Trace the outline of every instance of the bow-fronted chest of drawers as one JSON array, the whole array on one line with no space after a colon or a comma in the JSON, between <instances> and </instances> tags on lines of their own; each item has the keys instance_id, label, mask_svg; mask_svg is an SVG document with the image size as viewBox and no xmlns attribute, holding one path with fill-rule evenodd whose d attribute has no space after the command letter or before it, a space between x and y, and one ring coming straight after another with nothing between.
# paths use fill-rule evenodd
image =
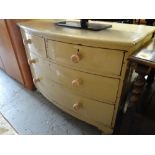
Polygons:
<instances>
[{"instance_id":1,"label":"bow-fronted chest of drawers","mask_svg":"<svg viewBox=\"0 0 155 155\"><path fill-rule=\"evenodd\" d=\"M19 23L27 55L28 60L31 70L36 88L48 99L54 104L69 114L95 126L102 130L105 133L112 133L114 127L118 109L123 92L123 87L125 84L126 72L128 68L128 57L134 52L140 49L151 40L154 28L146 26L141 26L125 24L112 23L112 28L106 30L95 32L84 30L80 30L60 27L55 25L55 21L49 20L34 20L21 23Z\"/></svg>"}]
</instances>

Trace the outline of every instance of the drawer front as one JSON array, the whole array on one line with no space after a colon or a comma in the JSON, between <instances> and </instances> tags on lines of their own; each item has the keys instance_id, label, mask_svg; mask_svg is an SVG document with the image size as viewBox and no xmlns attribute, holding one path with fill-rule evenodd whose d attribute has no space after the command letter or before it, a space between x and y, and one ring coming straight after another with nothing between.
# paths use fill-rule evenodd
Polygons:
<instances>
[{"instance_id":1,"label":"drawer front","mask_svg":"<svg viewBox=\"0 0 155 155\"><path fill-rule=\"evenodd\" d=\"M110 102L115 103L118 89L119 81L118 79L104 77L86 73L70 69L66 67L60 66L62 65L57 65L53 63L51 63L50 66L50 76L54 81L59 83L66 87L67 87L80 94L93 99L101 101Z\"/></svg>"},{"instance_id":2,"label":"drawer front","mask_svg":"<svg viewBox=\"0 0 155 155\"><path fill-rule=\"evenodd\" d=\"M81 118L80 116L84 117L99 123L103 123L105 125L110 127L111 125L114 110L114 106L112 105L107 104L92 100L76 95L70 90L67 89L62 86L55 83L46 81L46 78L43 77L36 85L37 87L43 95L48 96L48 98L50 101L60 105L63 107L64 107L75 113L76 113L77 118L78 116Z\"/></svg>"},{"instance_id":3,"label":"drawer front","mask_svg":"<svg viewBox=\"0 0 155 155\"><path fill-rule=\"evenodd\" d=\"M106 49L97 48L84 46L77 45L64 43L59 42L55 41L48 40L47 43L47 53L48 57L54 60L58 63L84 71L85 71L97 74L106 75L119 75L121 74L121 70L124 53L122 51Z\"/></svg>"},{"instance_id":4,"label":"drawer front","mask_svg":"<svg viewBox=\"0 0 155 155\"><path fill-rule=\"evenodd\" d=\"M53 81L58 83L70 89L74 92L89 98L94 99L100 101L106 102L114 104L116 100L117 93L119 82L119 80L117 79L99 76L98 75L90 74L83 72L78 71L50 62L48 62L42 59L38 58L33 54L30 55L32 63L34 60L35 62L30 65L32 69L32 74L35 70L36 73L34 74L39 74L41 75L38 77L35 75L35 78L41 78L43 77L41 76L46 76L46 79L49 81Z\"/></svg>"},{"instance_id":5,"label":"drawer front","mask_svg":"<svg viewBox=\"0 0 155 155\"><path fill-rule=\"evenodd\" d=\"M22 31L23 41L24 44L27 51L28 52L32 52L36 54L41 57L45 58L47 57L46 54L46 50L45 45L44 38L38 36L32 35Z\"/></svg>"},{"instance_id":6,"label":"drawer front","mask_svg":"<svg viewBox=\"0 0 155 155\"><path fill-rule=\"evenodd\" d=\"M45 80L45 77L47 81L50 81L51 79L51 74L49 68L50 70L50 65L48 61L45 61L38 57L36 54L32 53L28 53L27 55L28 61L28 63L30 67L32 73L33 79L34 84L35 84L42 79L43 79L43 76Z\"/></svg>"}]
</instances>

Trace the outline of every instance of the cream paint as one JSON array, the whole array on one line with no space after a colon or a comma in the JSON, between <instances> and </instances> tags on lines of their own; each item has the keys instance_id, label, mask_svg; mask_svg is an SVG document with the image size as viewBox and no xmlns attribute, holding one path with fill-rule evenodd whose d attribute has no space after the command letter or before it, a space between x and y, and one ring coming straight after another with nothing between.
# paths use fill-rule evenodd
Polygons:
<instances>
[{"instance_id":1,"label":"cream paint","mask_svg":"<svg viewBox=\"0 0 155 155\"><path fill-rule=\"evenodd\" d=\"M97 127L107 134L112 133L115 122L124 83L126 77L125 76L128 65L128 57L134 52L141 49L145 44L151 40L152 33L155 31L154 27L132 25L128 24L123 24L111 23L113 27L110 29L104 31L96 32L63 28L58 27L53 24L53 20L33 20L29 22L19 23L25 45L27 56L28 57L35 84L39 91L52 102L59 107L72 115Z\"/></svg>"}]
</instances>

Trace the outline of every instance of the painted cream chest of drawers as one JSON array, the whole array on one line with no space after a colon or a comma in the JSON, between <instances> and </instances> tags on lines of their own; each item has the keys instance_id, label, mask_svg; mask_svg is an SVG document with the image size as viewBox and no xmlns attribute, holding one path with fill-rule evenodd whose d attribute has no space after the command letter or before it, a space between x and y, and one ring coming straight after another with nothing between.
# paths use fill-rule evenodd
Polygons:
<instances>
[{"instance_id":1,"label":"painted cream chest of drawers","mask_svg":"<svg viewBox=\"0 0 155 155\"><path fill-rule=\"evenodd\" d=\"M65 28L56 26L52 20L33 20L27 22L19 23L29 63L33 77L33 80L38 90L54 104L66 112L76 117L97 127L107 134L113 132L117 113L122 93L128 63L127 58L134 52L140 49L152 39L152 35L155 30L154 28L147 26L140 26L124 24L112 23L112 28L103 31L95 32L90 31Z\"/></svg>"}]
</instances>

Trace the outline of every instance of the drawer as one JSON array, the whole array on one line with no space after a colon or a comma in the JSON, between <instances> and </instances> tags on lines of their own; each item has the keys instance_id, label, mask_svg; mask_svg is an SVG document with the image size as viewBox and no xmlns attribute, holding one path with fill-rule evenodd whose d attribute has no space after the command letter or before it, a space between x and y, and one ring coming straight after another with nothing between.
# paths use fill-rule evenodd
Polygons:
<instances>
[{"instance_id":1,"label":"drawer","mask_svg":"<svg viewBox=\"0 0 155 155\"><path fill-rule=\"evenodd\" d=\"M83 46L72 44L65 43L49 40L47 42L47 53L48 57L60 64L66 65L66 66L78 69L82 71L84 71L102 75L112 75L110 76L116 75L120 75L121 73L121 69L124 55L123 51L106 49L91 47Z\"/></svg>"},{"instance_id":2,"label":"drawer","mask_svg":"<svg viewBox=\"0 0 155 155\"><path fill-rule=\"evenodd\" d=\"M29 34L25 32L22 32L23 40L23 42L28 53L29 51L29 53L32 52L36 54L41 57L45 58L47 57L46 54L46 50L45 45L44 38L37 36Z\"/></svg>"},{"instance_id":3,"label":"drawer","mask_svg":"<svg viewBox=\"0 0 155 155\"><path fill-rule=\"evenodd\" d=\"M43 75L45 80L45 77L47 81L51 80L50 66L49 62L42 59L37 56L36 54L32 53L28 53L27 55L28 61L28 63L30 67L33 78L33 81L35 85L37 78L39 82L43 77Z\"/></svg>"},{"instance_id":4,"label":"drawer","mask_svg":"<svg viewBox=\"0 0 155 155\"><path fill-rule=\"evenodd\" d=\"M57 65L53 63L51 63L50 66L50 72L51 72L49 76L51 77L53 81L57 82L62 85L71 89L77 93L81 94L82 95L96 100L115 103L118 89L119 84L119 80L117 79L105 77L100 76L78 71L64 67L60 65Z\"/></svg>"},{"instance_id":5,"label":"drawer","mask_svg":"<svg viewBox=\"0 0 155 155\"><path fill-rule=\"evenodd\" d=\"M119 83L119 80L114 78L110 78L87 73L75 70L50 62L48 62L42 59L38 58L34 55L31 54L31 62L35 61L35 62L31 64L32 72L32 73L35 72L35 77L38 78L42 78L42 76L45 76L47 81L49 82L54 81L70 89L74 92L89 98L97 100L114 104L116 100ZM40 75L37 77L36 73Z\"/></svg>"},{"instance_id":6,"label":"drawer","mask_svg":"<svg viewBox=\"0 0 155 155\"><path fill-rule=\"evenodd\" d=\"M43 76L43 79L36 83L37 87L43 95L44 95L52 102L56 104L61 105L61 107L67 108L68 109L72 112L76 113L76 116L80 118L82 117L87 118L90 120L92 120L99 123L102 123L107 126L111 126L112 119L114 110L114 106L112 105L107 104L92 100L74 94L71 90L64 88L64 87L53 82L47 83Z\"/></svg>"}]
</instances>

